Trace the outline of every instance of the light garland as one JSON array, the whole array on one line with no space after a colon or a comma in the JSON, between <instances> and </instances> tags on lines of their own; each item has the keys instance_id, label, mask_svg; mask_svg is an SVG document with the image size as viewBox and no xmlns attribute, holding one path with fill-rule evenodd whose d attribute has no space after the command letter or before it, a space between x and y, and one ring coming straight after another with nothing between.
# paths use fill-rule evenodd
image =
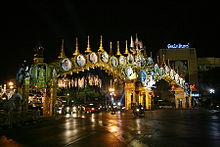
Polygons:
<instances>
[{"instance_id":1,"label":"light garland","mask_svg":"<svg viewBox=\"0 0 220 147\"><path fill-rule=\"evenodd\" d=\"M100 79L98 75L90 75L90 73L87 77L83 76L82 78L62 78L58 79L58 87L61 88L69 88L73 87L84 88L88 85L91 86L96 86L100 88L102 87L102 79Z\"/></svg>"}]
</instances>

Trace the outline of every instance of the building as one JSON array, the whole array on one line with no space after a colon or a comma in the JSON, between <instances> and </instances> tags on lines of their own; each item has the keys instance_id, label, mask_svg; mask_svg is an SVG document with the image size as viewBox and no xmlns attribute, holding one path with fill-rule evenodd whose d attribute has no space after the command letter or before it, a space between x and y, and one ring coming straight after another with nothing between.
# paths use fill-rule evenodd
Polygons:
<instances>
[{"instance_id":1,"label":"building","mask_svg":"<svg viewBox=\"0 0 220 147\"><path fill-rule=\"evenodd\" d=\"M204 72L209 71L215 68L220 67L220 58L210 57L200 57L197 59L198 67L198 72Z\"/></svg>"},{"instance_id":2,"label":"building","mask_svg":"<svg viewBox=\"0 0 220 147\"><path fill-rule=\"evenodd\" d=\"M210 107L215 108L213 109L219 108L220 102L219 95L220 97L220 80L219 76L220 70L220 58L209 57L205 57L201 58L202 57L198 58L198 68L199 84L200 94L203 99L202 103L204 107Z\"/></svg>"}]
</instances>

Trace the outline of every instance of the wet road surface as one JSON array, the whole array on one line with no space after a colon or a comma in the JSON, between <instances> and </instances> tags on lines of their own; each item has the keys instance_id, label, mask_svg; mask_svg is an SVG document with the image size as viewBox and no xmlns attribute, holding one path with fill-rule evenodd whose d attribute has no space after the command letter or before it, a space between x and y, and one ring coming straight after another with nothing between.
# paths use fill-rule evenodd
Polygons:
<instances>
[{"instance_id":1,"label":"wet road surface","mask_svg":"<svg viewBox=\"0 0 220 147\"><path fill-rule=\"evenodd\" d=\"M2 137L0 146L5 146L14 144L21 147L63 147L82 147L86 146L93 147L107 147L142 146L168 146L166 147L175 146L205 146L209 147L216 146L220 147L220 114L214 111L202 110L158 110L156 111L149 111L145 112L145 117L141 118L134 118L130 112L126 112L113 114L105 112L106 113L88 114L77 114L69 115L57 120L51 120L27 126L11 129L0 129L0 136Z\"/></svg>"}]
</instances>

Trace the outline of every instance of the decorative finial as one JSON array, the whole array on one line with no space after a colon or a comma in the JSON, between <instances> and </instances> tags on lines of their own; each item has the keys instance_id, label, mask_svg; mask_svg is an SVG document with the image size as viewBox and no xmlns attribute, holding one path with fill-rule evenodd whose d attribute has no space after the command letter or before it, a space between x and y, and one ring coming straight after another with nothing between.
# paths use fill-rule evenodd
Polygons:
<instances>
[{"instance_id":1,"label":"decorative finial","mask_svg":"<svg viewBox=\"0 0 220 147\"><path fill-rule=\"evenodd\" d=\"M131 39L130 48L134 48L134 44L132 36L131 35Z\"/></svg>"},{"instance_id":2,"label":"decorative finial","mask_svg":"<svg viewBox=\"0 0 220 147\"><path fill-rule=\"evenodd\" d=\"M146 59L147 57L147 55L146 46L144 46L143 51L144 51L143 54Z\"/></svg>"},{"instance_id":3,"label":"decorative finial","mask_svg":"<svg viewBox=\"0 0 220 147\"><path fill-rule=\"evenodd\" d=\"M104 50L103 46L102 45L102 34L100 37L100 46L98 50L98 52L103 52Z\"/></svg>"},{"instance_id":4,"label":"decorative finial","mask_svg":"<svg viewBox=\"0 0 220 147\"><path fill-rule=\"evenodd\" d=\"M152 52L150 52L150 56L152 59Z\"/></svg>"},{"instance_id":5,"label":"decorative finial","mask_svg":"<svg viewBox=\"0 0 220 147\"><path fill-rule=\"evenodd\" d=\"M119 42L118 40L117 42L117 51L116 55L119 56L121 55L120 51Z\"/></svg>"},{"instance_id":6,"label":"decorative finial","mask_svg":"<svg viewBox=\"0 0 220 147\"><path fill-rule=\"evenodd\" d=\"M44 49L40 42L38 42L38 44L34 49L34 59L33 57L34 63L43 63L44 59L43 57L43 53Z\"/></svg>"},{"instance_id":7,"label":"decorative finial","mask_svg":"<svg viewBox=\"0 0 220 147\"><path fill-rule=\"evenodd\" d=\"M162 65L166 65L165 60L165 55L163 53L162 58Z\"/></svg>"},{"instance_id":8,"label":"decorative finial","mask_svg":"<svg viewBox=\"0 0 220 147\"><path fill-rule=\"evenodd\" d=\"M157 64L159 64L159 56L157 56Z\"/></svg>"},{"instance_id":9,"label":"decorative finial","mask_svg":"<svg viewBox=\"0 0 220 147\"><path fill-rule=\"evenodd\" d=\"M169 63L167 63L169 68L171 68L170 63L170 61L169 58L167 62Z\"/></svg>"},{"instance_id":10,"label":"decorative finial","mask_svg":"<svg viewBox=\"0 0 220 147\"><path fill-rule=\"evenodd\" d=\"M165 55L163 53L163 64L166 64L165 59Z\"/></svg>"},{"instance_id":11,"label":"decorative finial","mask_svg":"<svg viewBox=\"0 0 220 147\"><path fill-rule=\"evenodd\" d=\"M74 53L73 54L74 56L80 54L78 48L78 38L76 36L76 48Z\"/></svg>"},{"instance_id":12,"label":"decorative finial","mask_svg":"<svg viewBox=\"0 0 220 147\"><path fill-rule=\"evenodd\" d=\"M140 49L143 49L143 42L141 40L139 44L140 45Z\"/></svg>"},{"instance_id":13,"label":"decorative finial","mask_svg":"<svg viewBox=\"0 0 220 147\"><path fill-rule=\"evenodd\" d=\"M135 44L138 44L139 40L138 42L138 37L136 32L136 37Z\"/></svg>"},{"instance_id":14,"label":"decorative finial","mask_svg":"<svg viewBox=\"0 0 220 147\"><path fill-rule=\"evenodd\" d=\"M172 63L171 68L174 69L175 69L174 63Z\"/></svg>"},{"instance_id":15,"label":"decorative finial","mask_svg":"<svg viewBox=\"0 0 220 147\"><path fill-rule=\"evenodd\" d=\"M89 34L88 37L88 41L87 48L85 52L85 53L89 53L92 52L90 47Z\"/></svg>"},{"instance_id":16,"label":"decorative finial","mask_svg":"<svg viewBox=\"0 0 220 147\"><path fill-rule=\"evenodd\" d=\"M34 57L43 57L43 53L44 49L40 41L39 41L35 47L34 50L35 54L34 52Z\"/></svg>"},{"instance_id":17,"label":"decorative finial","mask_svg":"<svg viewBox=\"0 0 220 147\"><path fill-rule=\"evenodd\" d=\"M112 42L110 42L110 47L109 54L112 55Z\"/></svg>"},{"instance_id":18,"label":"decorative finial","mask_svg":"<svg viewBox=\"0 0 220 147\"><path fill-rule=\"evenodd\" d=\"M61 51L59 56L58 57L59 59L66 58L64 50L64 40L62 39L61 47Z\"/></svg>"},{"instance_id":19,"label":"decorative finial","mask_svg":"<svg viewBox=\"0 0 220 147\"><path fill-rule=\"evenodd\" d=\"M126 42L126 48L124 54L127 55L129 54L127 42L127 39Z\"/></svg>"}]
</instances>

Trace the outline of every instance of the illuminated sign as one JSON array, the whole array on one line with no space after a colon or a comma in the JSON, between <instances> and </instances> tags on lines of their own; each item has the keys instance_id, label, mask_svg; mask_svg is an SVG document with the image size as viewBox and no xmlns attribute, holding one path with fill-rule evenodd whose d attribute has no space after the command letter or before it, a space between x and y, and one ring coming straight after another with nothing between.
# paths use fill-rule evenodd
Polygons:
<instances>
[{"instance_id":1,"label":"illuminated sign","mask_svg":"<svg viewBox=\"0 0 220 147\"><path fill-rule=\"evenodd\" d=\"M194 97L200 97L200 94L198 93L192 93L191 96Z\"/></svg>"},{"instance_id":2,"label":"illuminated sign","mask_svg":"<svg viewBox=\"0 0 220 147\"><path fill-rule=\"evenodd\" d=\"M173 48L189 48L189 42L188 44L184 44L184 45L180 43L178 44L168 44L167 47L168 49Z\"/></svg>"}]
</instances>

